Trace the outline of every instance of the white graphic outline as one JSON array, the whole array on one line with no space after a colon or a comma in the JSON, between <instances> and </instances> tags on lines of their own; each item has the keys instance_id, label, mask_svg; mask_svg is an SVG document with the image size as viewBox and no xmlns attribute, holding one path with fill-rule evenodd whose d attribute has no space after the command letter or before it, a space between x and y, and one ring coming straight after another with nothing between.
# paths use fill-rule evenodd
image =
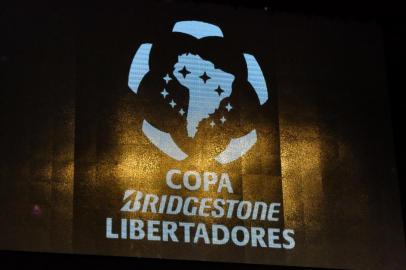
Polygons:
<instances>
[{"instance_id":1,"label":"white graphic outline","mask_svg":"<svg viewBox=\"0 0 406 270\"><path fill-rule=\"evenodd\" d=\"M162 131L151 125L145 118L142 125L142 131L149 141L165 154L176 160L181 161L187 158L187 154L183 152L175 142L170 134ZM150 71L149 64L149 58L152 46L152 43L142 43L135 54L131 64L128 80L128 87L137 95L138 89L141 82L145 75ZM253 147L257 141L257 133L255 129L238 138L232 138L224 150L217 156L214 159L221 164L227 164L240 158ZM265 78L261 69L255 57L250 54L245 53L243 54L247 68L247 81L250 83L257 95L261 106L268 101L268 91ZM218 26L204 22L198 21L183 21L175 23L172 32L177 32L187 34L198 39L211 36L224 38L223 33ZM215 124L212 120L211 127L213 128ZM171 78L166 78L166 84ZM230 104L228 111L232 108Z\"/></svg>"}]
</instances>

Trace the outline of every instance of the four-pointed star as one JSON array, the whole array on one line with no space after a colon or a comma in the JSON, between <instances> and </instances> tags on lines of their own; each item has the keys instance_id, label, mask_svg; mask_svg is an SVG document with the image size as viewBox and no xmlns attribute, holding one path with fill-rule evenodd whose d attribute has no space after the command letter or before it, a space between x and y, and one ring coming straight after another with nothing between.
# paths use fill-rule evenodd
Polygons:
<instances>
[{"instance_id":1,"label":"four-pointed star","mask_svg":"<svg viewBox=\"0 0 406 270\"><path fill-rule=\"evenodd\" d=\"M210 77L208 76L206 72L204 72L200 77L204 82L205 84L207 81L208 80L212 77Z\"/></svg>"},{"instance_id":2,"label":"four-pointed star","mask_svg":"<svg viewBox=\"0 0 406 270\"><path fill-rule=\"evenodd\" d=\"M218 93L219 97L224 91L223 88L222 90L219 84L218 88L217 88L213 91L216 91Z\"/></svg>"},{"instance_id":3,"label":"four-pointed star","mask_svg":"<svg viewBox=\"0 0 406 270\"><path fill-rule=\"evenodd\" d=\"M186 69L186 66L185 66L179 71L177 71L183 75L183 78L186 78L186 75L192 73Z\"/></svg>"}]
</instances>

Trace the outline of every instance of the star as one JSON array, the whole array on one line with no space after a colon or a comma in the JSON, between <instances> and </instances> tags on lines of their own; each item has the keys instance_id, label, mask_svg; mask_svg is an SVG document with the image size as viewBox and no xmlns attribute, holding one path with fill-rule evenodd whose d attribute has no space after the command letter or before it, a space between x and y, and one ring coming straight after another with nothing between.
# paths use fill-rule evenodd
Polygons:
<instances>
[{"instance_id":1,"label":"star","mask_svg":"<svg viewBox=\"0 0 406 270\"><path fill-rule=\"evenodd\" d=\"M226 107L225 105L225 109L226 108L228 112L231 111L232 107L233 108L229 102Z\"/></svg>"},{"instance_id":2,"label":"star","mask_svg":"<svg viewBox=\"0 0 406 270\"><path fill-rule=\"evenodd\" d=\"M170 93L167 92L165 88L164 89L161 93L163 96L163 98L167 98L165 97Z\"/></svg>"},{"instance_id":3,"label":"star","mask_svg":"<svg viewBox=\"0 0 406 270\"><path fill-rule=\"evenodd\" d=\"M184 66L182 70L178 71L180 73L184 76L182 77L185 78L187 74L188 74L192 73L188 71L185 66Z\"/></svg>"},{"instance_id":4,"label":"star","mask_svg":"<svg viewBox=\"0 0 406 270\"><path fill-rule=\"evenodd\" d=\"M218 88L213 91L216 91L217 92L219 96L225 91L222 89L221 88L219 85Z\"/></svg>"},{"instance_id":5,"label":"star","mask_svg":"<svg viewBox=\"0 0 406 270\"><path fill-rule=\"evenodd\" d=\"M211 121L210 126L213 128L215 125L214 121Z\"/></svg>"},{"instance_id":6,"label":"star","mask_svg":"<svg viewBox=\"0 0 406 270\"><path fill-rule=\"evenodd\" d=\"M223 125L226 120L224 116L221 116L223 117L219 120L222 122Z\"/></svg>"},{"instance_id":7,"label":"star","mask_svg":"<svg viewBox=\"0 0 406 270\"><path fill-rule=\"evenodd\" d=\"M169 81L173 79L168 75L170 74L166 74L167 75L163 78L165 81L167 85Z\"/></svg>"},{"instance_id":8,"label":"star","mask_svg":"<svg viewBox=\"0 0 406 270\"><path fill-rule=\"evenodd\" d=\"M179 111L179 113L182 117L185 113L185 112L182 107Z\"/></svg>"},{"instance_id":9,"label":"star","mask_svg":"<svg viewBox=\"0 0 406 270\"><path fill-rule=\"evenodd\" d=\"M211 77L208 76L206 72L204 72L200 77L204 82L205 83L207 83L205 82L211 78Z\"/></svg>"},{"instance_id":10,"label":"star","mask_svg":"<svg viewBox=\"0 0 406 270\"><path fill-rule=\"evenodd\" d=\"M170 103L169 104L173 109L176 105L176 104L173 99L172 99Z\"/></svg>"}]
</instances>

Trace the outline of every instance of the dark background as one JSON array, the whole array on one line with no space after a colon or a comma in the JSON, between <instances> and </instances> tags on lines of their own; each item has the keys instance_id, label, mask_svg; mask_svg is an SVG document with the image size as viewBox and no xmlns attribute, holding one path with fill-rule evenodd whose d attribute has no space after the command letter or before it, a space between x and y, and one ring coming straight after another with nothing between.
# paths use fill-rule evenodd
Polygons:
<instances>
[{"instance_id":1,"label":"dark background","mask_svg":"<svg viewBox=\"0 0 406 270\"><path fill-rule=\"evenodd\" d=\"M237 52L240 48L262 59L261 65L264 74L277 74L274 70L277 53L266 54L272 50L271 33L262 36L262 29L254 26L268 24L267 16L253 16L249 11L238 13L227 7L207 6L196 9L192 6L150 6L147 2L142 8L117 13L94 11L81 12L78 30L75 99L75 165L73 211L73 249L74 253L169 258L184 258L217 261L245 261L282 264L283 255L278 251L237 249L228 246L213 249L203 244L192 249L188 245L155 243L151 241L136 244L129 241L111 241L104 236L106 214L116 220L122 215L116 211L121 207L121 196L126 188L161 193L173 193L161 179L169 168L177 168L184 171L194 168L207 171L228 171L233 182L234 195L238 198L271 198L276 201L282 201L282 186L279 154L277 102L271 102L261 108L265 117L255 115L256 127L260 139L253 150L238 161L221 166L200 157L209 155L213 145L221 145L229 142L219 142L218 138L238 137L234 124L222 127L221 135L210 134L211 126L204 130L204 125L199 126L199 131L192 144L182 144L183 134L173 139L191 156L186 161L177 162L164 156L147 141L139 128L144 118L173 135L181 126L171 110L166 111L166 104L158 105L151 89L161 89L160 79L166 71L165 63L173 64L171 59L166 60L162 55L178 56L178 52L171 54L167 47L180 48L170 41L166 35L175 20L193 19L218 22L231 44L225 44L226 48L233 47ZM128 68L134 52L134 45L147 41L153 43L159 55L151 53L149 78L153 85L141 86L137 96L128 90L127 81ZM249 105L249 96L242 94L232 103L242 115L236 118L244 132L249 132L254 121L249 111L257 107ZM232 70L237 79L247 76L236 72L239 62L233 57L231 62L227 57L225 70ZM218 59L218 52L224 50L217 44L202 44L200 40L198 44L206 49ZM270 93L270 100L276 100L276 90ZM188 196L189 192L181 190L177 195ZM275 226L283 227L281 219ZM237 16L246 24L234 20ZM174 96L175 100L180 104L179 96ZM243 93L249 93L245 88L241 87ZM237 100L242 104L239 110ZM160 44L164 53L160 54ZM193 156L192 150L199 154ZM242 32L247 34L241 39ZM165 71L158 71L158 66ZM238 46L234 42L239 39ZM159 91L154 92L159 97ZM127 162L122 162L123 156Z\"/></svg>"},{"instance_id":2,"label":"dark background","mask_svg":"<svg viewBox=\"0 0 406 270\"><path fill-rule=\"evenodd\" d=\"M285 12L301 14L308 16L324 17L328 19L338 18L344 21L375 22L382 26L384 40L387 77L389 92L395 150L397 163L399 184L402 195L403 214L405 209L404 183L402 179L403 174L400 160L402 145L402 92L405 88L404 76L405 44L403 40L405 23L399 6L392 6L387 3L380 3L358 6L337 1L326 4L307 4L296 5L287 3L283 4L267 1L239 1L237 5L236 1L206 1L228 5L236 8L243 6L258 9L265 9L269 12ZM117 258L75 255L64 255L16 252L2 252L2 259L6 258L12 263L30 262L38 266L50 264L57 267L62 263L66 266L77 262L101 266L105 265L118 266L143 268L147 267L163 267L176 268L180 267L207 268L213 268L218 269L226 267L234 268L273 269L268 266L252 266L232 264L179 261L126 258ZM1 48L1 76L8 60L7 51L13 48ZM74 10L65 10L57 9L58 13L68 16L77 12ZM26 6L23 13L44 12L44 10L30 9ZM54 12L49 7L45 11ZM5 9L1 9L2 15ZM405 214L402 218L405 222Z\"/></svg>"}]
</instances>

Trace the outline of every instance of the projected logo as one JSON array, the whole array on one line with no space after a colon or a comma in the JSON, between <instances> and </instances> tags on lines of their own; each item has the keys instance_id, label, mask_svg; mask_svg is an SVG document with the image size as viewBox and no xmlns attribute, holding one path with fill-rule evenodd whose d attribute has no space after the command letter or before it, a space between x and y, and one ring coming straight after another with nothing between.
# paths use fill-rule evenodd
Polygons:
<instances>
[{"instance_id":1,"label":"projected logo","mask_svg":"<svg viewBox=\"0 0 406 270\"><path fill-rule=\"evenodd\" d=\"M226 41L221 30L218 26L204 22L196 21L180 21L175 24L171 32L161 38L158 42L141 44L135 54L130 69L128 83L130 89L140 98L143 109L142 131L148 140L169 157L179 161L184 160L190 156L204 152L220 164L226 164L238 159L250 150L257 143L256 119L261 107L268 99L268 92L265 79L256 58L251 54L240 52L234 42ZM198 149L207 149L202 152Z\"/></svg>"}]
</instances>

